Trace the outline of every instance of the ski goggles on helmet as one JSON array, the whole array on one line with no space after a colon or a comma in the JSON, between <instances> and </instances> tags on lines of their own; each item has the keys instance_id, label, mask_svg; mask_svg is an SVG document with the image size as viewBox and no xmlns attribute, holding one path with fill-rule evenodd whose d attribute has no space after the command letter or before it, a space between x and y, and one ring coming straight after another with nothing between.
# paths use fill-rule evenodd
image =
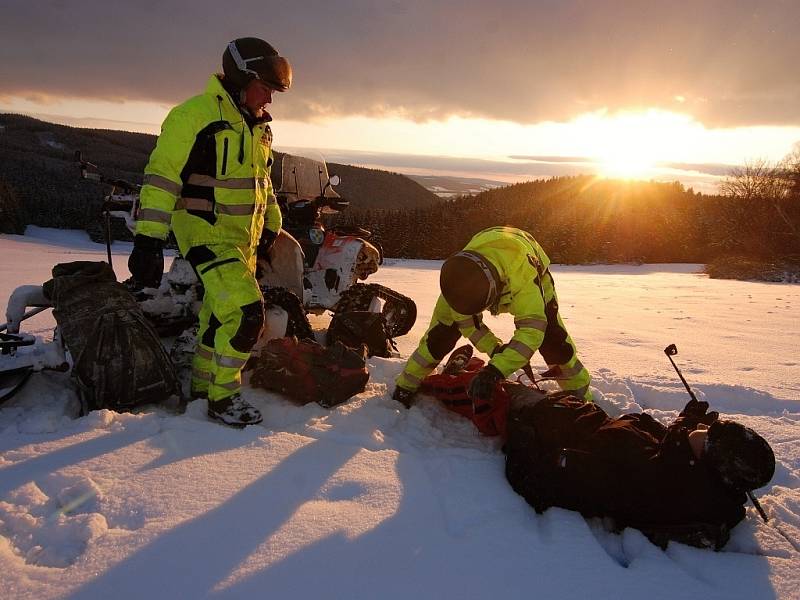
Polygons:
<instances>
[{"instance_id":1,"label":"ski goggles on helmet","mask_svg":"<svg viewBox=\"0 0 800 600\"><path fill-rule=\"evenodd\" d=\"M234 40L227 45L230 54L239 70L263 82L277 91L286 91L291 87L292 79L292 69L288 60L280 55L266 56L260 56L244 59L241 55Z\"/></svg>"}]
</instances>

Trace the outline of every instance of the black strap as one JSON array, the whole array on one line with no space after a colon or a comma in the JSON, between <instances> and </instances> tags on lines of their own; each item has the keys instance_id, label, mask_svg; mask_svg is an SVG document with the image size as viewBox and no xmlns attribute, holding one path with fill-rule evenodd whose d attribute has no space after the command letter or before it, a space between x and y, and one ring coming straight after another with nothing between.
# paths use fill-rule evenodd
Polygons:
<instances>
[{"instance_id":1,"label":"black strap","mask_svg":"<svg viewBox=\"0 0 800 600\"><path fill-rule=\"evenodd\" d=\"M209 271L219 267L223 265L228 264L233 262L237 262L240 260L237 258L230 258L212 263L204 268L200 272L201 274L205 274Z\"/></svg>"}]
</instances>

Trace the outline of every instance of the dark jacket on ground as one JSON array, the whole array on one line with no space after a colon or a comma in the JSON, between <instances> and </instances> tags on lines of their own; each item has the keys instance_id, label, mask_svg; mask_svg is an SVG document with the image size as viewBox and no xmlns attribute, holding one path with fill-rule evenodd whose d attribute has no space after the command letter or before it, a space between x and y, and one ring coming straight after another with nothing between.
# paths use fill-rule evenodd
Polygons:
<instances>
[{"instance_id":1,"label":"dark jacket on ground","mask_svg":"<svg viewBox=\"0 0 800 600\"><path fill-rule=\"evenodd\" d=\"M585 516L612 517L619 529L629 526L642 530L653 542L663 547L670 540L719 549L728 541L730 531L745 515L746 494L731 489L701 460L695 458L688 443L688 433L699 423L717 418L715 414L703 416L685 410L673 424L666 428L647 414L629 414L612 420L597 405L558 393L535 404L512 406L507 425L506 474L512 486L540 513L553 505L579 511Z\"/></svg>"}]
</instances>

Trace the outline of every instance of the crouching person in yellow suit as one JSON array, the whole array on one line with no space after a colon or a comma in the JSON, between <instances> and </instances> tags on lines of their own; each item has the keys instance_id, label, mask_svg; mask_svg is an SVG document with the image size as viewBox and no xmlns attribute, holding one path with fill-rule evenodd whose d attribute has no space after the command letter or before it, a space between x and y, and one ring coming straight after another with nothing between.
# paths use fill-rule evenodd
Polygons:
<instances>
[{"instance_id":1,"label":"crouching person in yellow suit","mask_svg":"<svg viewBox=\"0 0 800 600\"><path fill-rule=\"evenodd\" d=\"M591 401L590 375L578 358L575 346L560 317L553 279L548 268L551 261L530 233L511 227L493 227L476 234L461 252L456 253L444 262L440 275L441 294L436 304L430 326L396 381L393 397L408 407L412 404L421 382L455 346L461 337L467 338L475 348L491 356L490 361L473 380L468 395L475 400L489 401L496 383L528 364L537 349L548 364L548 376L555 378L561 388L586 401ZM516 329L512 339L505 344L482 322L482 314L486 309L492 314L509 313L513 315Z\"/></svg>"}]
</instances>

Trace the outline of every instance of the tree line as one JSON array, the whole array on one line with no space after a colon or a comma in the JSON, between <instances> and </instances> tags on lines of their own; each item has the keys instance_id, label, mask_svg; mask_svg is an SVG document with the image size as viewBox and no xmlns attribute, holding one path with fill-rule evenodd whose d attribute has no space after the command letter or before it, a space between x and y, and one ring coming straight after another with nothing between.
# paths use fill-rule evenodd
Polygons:
<instances>
[{"instance_id":1,"label":"tree line","mask_svg":"<svg viewBox=\"0 0 800 600\"><path fill-rule=\"evenodd\" d=\"M800 256L800 144L788 157L776 162L757 160L733 170L720 187L720 195L702 195L677 183L612 181L588 176L557 177L516 184L450 200L437 200L430 192L400 174L331 164L329 169L342 175L341 195L351 200L351 208L335 218L335 222L371 229L389 257L441 259L461 249L476 232L494 225L510 225L531 231L554 261L565 263L622 262L712 262L720 257L740 255L764 260ZM156 136L113 131L85 130L41 122L26 116L2 115L7 128L0 138L0 231L19 233L28 225L99 230L98 215L104 188L79 180L73 154L75 148L83 149L85 158L99 162L108 176L138 181ZM277 184L281 155L274 167Z\"/></svg>"},{"instance_id":2,"label":"tree line","mask_svg":"<svg viewBox=\"0 0 800 600\"><path fill-rule=\"evenodd\" d=\"M517 184L484 192L472 197L462 197L427 208L412 210L354 210L337 216L334 222L371 228L387 256L404 258L441 259L461 249L475 233L490 226L509 225L530 231L543 246L553 261L563 263L622 262L711 262L722 257L739 255L757 259L800 258L800 155L799 151L794 162L785 162L755 171L753 164L733 171L721 187L722 194L713 196L696 193L678 183L636 182L605 180L590 176L559 177Z\"/></svg>"}]
</instances>

